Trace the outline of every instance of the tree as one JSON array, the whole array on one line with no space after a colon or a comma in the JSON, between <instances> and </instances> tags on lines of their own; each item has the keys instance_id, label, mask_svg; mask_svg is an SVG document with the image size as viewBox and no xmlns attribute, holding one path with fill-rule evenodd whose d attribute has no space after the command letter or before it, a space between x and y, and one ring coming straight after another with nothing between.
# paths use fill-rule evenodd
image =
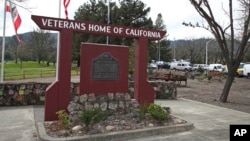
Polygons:
<instances>
[{"instance_id":1,"label":"tree","mask_svg":"<svg viewBox=\"0 0 250 141\"><path fill-rule=\"evenodd\" d=\"M153 28L152 20L149 18L147 18L147 15L150 10L150 8L146 8L144 3L139 0L131 0L129 1L119 1L119 6L114 2L110 2L111 16L111 23L117 25L123 26L140 27L151 29ZM103 1L91 0L88 1L90 2L85 3L79 7L75 13L75 15L74 19L77 20L87 21L91 22L100 23L107 23L106 19L107 7ZM78 33L76 33L75 35L74 33L73 55L73 59L78 61L77 62L78 66L80 65L80 43L83 42L97 43L106 44L106 36L98 35L90 35ZM134 39L129 38L125 38L109 37L109 44L122 45L130 46L130 53L132 56ZM134 62L131 56L130 57L130 61L131 67Z\"/></svg>"},{"instance_id":2,"label":"tree","mask_svg":"<svg viewBox=\"0 0 250 141\"><path fill-rule=\"evenodd\" d=\"M7 39L6 41L6 45L5 49L6 47L5 54L8 52L10 53L12 57L15 61L15 63L18 63L18 58L17 51L20 45L17 39L16 40L16 36L13 36L9 38L9 42Z\"/></svg>"},{"instance_id":3,"label":"tree","mask_svg":"<svg viewBox=\"0 0 250 141\"><path fill-rule=\"evenodd\" d=\"M176 52L176 59L179 60L187 60L191 62L193 64L201 64L205 62L205 50L204 45L206 41L206 39L202 38L200 39L194 39L180 40L174 41L174 44Z\"/></svg>"},{"instance_id":4,"label":"tree","mask_svg":"<svg viewBox=\"0 0 250 141\"><path fill-rule=\"evenodd\" d=\"M48 54L55 52L56 51L55 44L55 38L51 37L50 36L49 32L42 30L35 30L31 33L30 37L30 41L29 46L32 50L36 60L37 60L40 65L41 61L46 61L48 62L52 60L53 59L49 58L48 57L52 56Z\"/></svg>"},{"instance_id":5,"label":"tree","mask_svg":"<svg viewBox=\"0 0 250 141\"><path fill-rule=\"evenodd\" d=\"M101 23L105 23L105 21L107 10L105 4L101 1L96 2L96 0L89 0L89 2L85 3L84 3L79 7L75 13L74 19L77 20L87 21L92 22ZM103 45L106 41L106 37L102 36L92 35L79 33L75 33L74 36L73 41L74 39L73 45L73 49L72 58L77 61L77 65L79 68L80 64L80 46L81 42L101 43L103 43ZM110 5L111 9L112 9L114 4L112 2Z\"/></svg>"},{"instance_id":6,"label":"tree","mask_svg":"<svg viewBox=\"0 0 250 141\"><path fill-rule=\"evenodd\" d=\"M155 29L160 30L166 30L166 27L164 23L163 18L161 13L160 12L157 16L157 18L155 22Z\"/></svg>"},{"instance_id":7,"label":"tree","mask_svg":"<svg viewBox=\"0 0 250 141\"><path fill-rule=\"evenodd\" d=\"M26 44L24 44L20 45L17 49L17 56L20 60L21 62L24 61L34 60L33 55L32 48Z\"/></svg>"},{"instance_id":8,"label":"tree","mask_svg":"<svg viewBox=\"0 0 250 141\"><path fill-rule=\"evenodd\" d=\"M166 39L162 39L164 40L161 40L159 44L160 48L160 59L165 62L171 62L172 58L170 46L170 41Z\"/></svg>"},{"instance_id":9,"label":"tree","mask_svg":"<svg viewBox=\"0 0 250 141\"><path fill-rule=\"evenodd\" d=\"M241 19L243 24L241 32L239 32L240 37L236 38L235 34L235 23L234 25L235 19L233 13L233 4L232 0L228 0L228 10L229 22L228 26L224 27L217 22L214 16L213 10L212 9L208 0L190 0L191 3L196 10L202 18L204 18L207 22L209 26L209 28L205 28L208 30L213 34L221 50L221 52L222 56L226 63L228 68L228 76L224 85L224 87L222 93L220 97L220 102L226 102L233 82L234 81L235 73L247 50L249 48L248 41L250 37L250 32L249 28L250 22L250 0L238 0L238 1L241 5L242 17ZM196 24L196 27L203 27L198 24ZM185 23L184 23L184 25L189 25ZM194 24L190 25L194 26ZM236 43L237 40L237 45Z\"/></svg>"},{"instance_id":10,"label":"tree","mask_svg":"<svg viewBox=\"0 0 250 141\"><path fill-rule=\"evenodd\" d=\"M244 61L242 62L250 62L250 53L249 49L246 53L245 58L244 56Z\"/></svg>"},{"instance_id":11,"label":"tree","mask_svg":"<svg viewBox=\"0 0 250 141\"><path fill-rule=\"evenodd\" d=\"M5 52L5 60L8 61L13 59L11 53L9 52Z\"/></svg>"},{"instance_id":12,"label":"tree","mask_svg":"<svg viewBox=\"0 0 250 141\"><path fill-rule=\"evenodd\" d=\"M157 60L161 61L170 62L172 57L171 54L171 49L169 48L170 44L170 42L166 37L168 36L165 36L162 40L156 41L149 45L149 60ZM161 13L159 13L155 22L154 29L164 31L166 30L166 25L164 23L163 18Z\"/></svg>"}]
</instances>

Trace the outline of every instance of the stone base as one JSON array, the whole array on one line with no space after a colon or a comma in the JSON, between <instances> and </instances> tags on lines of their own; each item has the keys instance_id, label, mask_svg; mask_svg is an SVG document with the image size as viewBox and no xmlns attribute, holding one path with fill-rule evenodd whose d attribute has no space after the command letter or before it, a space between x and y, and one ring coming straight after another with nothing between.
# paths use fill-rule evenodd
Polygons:
<instances>
[{"instance_id":1,"label":"stone base","mask_svg":"<svg viewBox=\"0 0 250 141\"><path fill-rule=\"evenodd\" d=\"M139 104L136 99L131 99L131 98L130 94L126 93L110 93L96 96L94 93L90 93L92 94L75 95L72 99L72 100L68 106L69 117L70 121L74 123L78 123L79 117L80 116L81 116L83 111L89 109L99 108L103 111L116 114L122 115L128 113L132 113L136 111L139 111Z\"/></svg>"}]
</instances>

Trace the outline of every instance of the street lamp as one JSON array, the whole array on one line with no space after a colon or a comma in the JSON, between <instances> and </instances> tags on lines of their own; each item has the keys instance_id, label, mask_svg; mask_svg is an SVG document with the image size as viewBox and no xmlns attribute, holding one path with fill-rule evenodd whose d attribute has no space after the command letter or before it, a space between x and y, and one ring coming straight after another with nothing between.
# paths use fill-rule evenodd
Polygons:
<instances>
[{"instance_id":1,"label":"street lamp","mask_svg":"<svg viewBox=\"0 0 250 141\"><path fill-rule=\"evenodd\" d=\"M176 45L176 41L174 37L174 59L175 61L176 50L175 52Z\"/></svg>"},{"instance_id":2,"label":"street lamp","mask_svg":"<svg viewBox=\"0 0 250 141\"><path fill-rule=\"evenodd\" d=\"M161 57L160 50L160 39L158 42L158 49L159 47L158 55L159 59L158 57L159 62L161 60L160 57Z\"/></svg>"},{"instance_id":3,"label":"street lamp","mask_svg":"<svg viewBox=\"0 0 250 141\"><path fill-rule=\"evenodd\" d=\"M212 39L206 42L206 66L207 68L208 60L208 46L211 41L214 41Z\"/></svg>"}]
</instances>

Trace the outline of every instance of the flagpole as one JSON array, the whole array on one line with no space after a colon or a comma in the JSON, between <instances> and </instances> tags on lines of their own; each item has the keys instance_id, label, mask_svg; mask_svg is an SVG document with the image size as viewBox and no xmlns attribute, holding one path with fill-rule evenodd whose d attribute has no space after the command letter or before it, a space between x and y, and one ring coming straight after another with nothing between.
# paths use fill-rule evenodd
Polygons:
<instances>
[{"instance_id":1,"label":"flagpole","mask_svg":"<svg viewBox=\"0 0 250 141\"><path fill-rule=\"evenodd\" d=\"M6 21L6 0L4 0L4 6L3 10L4 8L4 13L3 26L3 30L2 45L2 59L1 63L2 61L1 66L1 80L0 81L3 82L4 80L4 65L5 59L4 61L5 49L5 35Z\"/></svg>"},{"instance_id":2,"label":"flagpole","mask_svg":"<svg viewBox=\"0 0 250 141\"><path fill-rule=\"evenodd\" d=\"M110 24L110 0L107 0L108 3L107 8L107 24ZM109 42L109 36L106 36L106 43L108 46Z\"/></svg>"},{"instance_id":3,"label":"flagpole","mask_svg":"<svg viewBox=\"0 0 250 141\"><path fill-rule=\"evenodd\" d=\"M57 82L59 78L58 73L59 75L59 57L60 43L60 32L58 32L57 41L57 51L56 66L56 80ZM59 5L58 18L61 18L61 0L59 0Z\"/></svg>"}]
</instances>

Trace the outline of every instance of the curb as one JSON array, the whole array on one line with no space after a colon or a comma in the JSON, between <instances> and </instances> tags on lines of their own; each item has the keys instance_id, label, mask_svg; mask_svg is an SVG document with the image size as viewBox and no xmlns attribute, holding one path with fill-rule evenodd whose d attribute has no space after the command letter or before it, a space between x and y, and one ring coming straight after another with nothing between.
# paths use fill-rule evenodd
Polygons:
<instances>
[{"instance_id":1,"label":"curb","mask_svg":"<svg viewBox=\"0 0 250 141\"><path fill-rule=\"evenodd\" d=\"M110 141L123 140L134 139L142 137L146 137L151 136L171 134L176 133L188 131L194 128L193 123L186 123L178 125L170 126L163 126L159 127L134 130L118 132L113 132L105 134L98 134L92 135L78 136L61 138L57 138L49 136L46 134L45 129L43 123L45 122L37 122L37 132L39 141Z\"/></svg>"}]
</instances>

